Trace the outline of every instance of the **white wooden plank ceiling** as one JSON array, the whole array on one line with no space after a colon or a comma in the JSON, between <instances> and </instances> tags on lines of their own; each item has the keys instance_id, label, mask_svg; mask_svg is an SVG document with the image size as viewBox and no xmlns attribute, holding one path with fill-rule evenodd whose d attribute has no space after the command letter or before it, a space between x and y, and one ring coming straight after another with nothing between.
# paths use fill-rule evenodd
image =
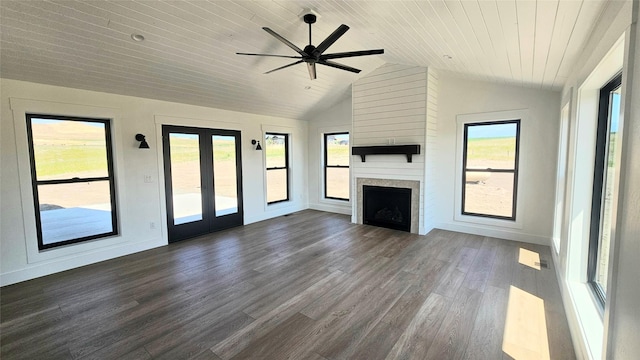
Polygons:
<instances>
[{"instance_id":1,"label":"white wooden plank ceiling","mask_svg":"<svg viewBox=\"0 0 640 360\"><path fill-rule=\"evenodd\" d=\"M354 80L386 63L428 66L487 81L547 89L560 89L607 2L603 0L469 0L399 1L116 1L21 1L1 0L0 77L171 101L288 118L309 119L347 95ZM318 79L311 81L304 63L264 76L265 71L287 64L289 59L237 56L234 52L297 54L261 29L265 25L302 48L308 43L308 29L301 19L306 9L312 9L320 15L313 27L313 42L315 46L344 22L352 28L326 52L385 48L385 55L343 59L338 62L364 70L359 75L318 65ZM143 34L145 42L133 42L131 34Z\"/></svg>"}]
</instances>

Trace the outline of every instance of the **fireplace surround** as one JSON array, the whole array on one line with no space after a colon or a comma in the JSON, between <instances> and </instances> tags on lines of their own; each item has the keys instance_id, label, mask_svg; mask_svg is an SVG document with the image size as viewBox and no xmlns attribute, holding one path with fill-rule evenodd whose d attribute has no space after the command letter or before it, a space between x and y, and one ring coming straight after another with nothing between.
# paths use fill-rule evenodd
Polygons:
<instances>
[{"instance_id":1,"label":"fireplace surround","mask_svg":"<svg viewBox=\"0 0 640 360\"><path fill-rule=\"evenodd\" d=\"M395 188L410 190L410 217L409 232L419 234L420 216L420 181L388 179L364 178L356 178L357 208L356 207L357 214L356 218L358 224L365 224L364 219L364 186ZM388 209L393 212L396 209Z\"/></svg>"}]
</instances>

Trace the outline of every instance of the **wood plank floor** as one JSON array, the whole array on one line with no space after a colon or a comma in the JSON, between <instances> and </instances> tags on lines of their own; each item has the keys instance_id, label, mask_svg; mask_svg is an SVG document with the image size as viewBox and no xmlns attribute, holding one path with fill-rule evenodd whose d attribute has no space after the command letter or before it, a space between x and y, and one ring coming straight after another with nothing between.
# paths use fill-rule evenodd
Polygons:
<instances>
[{"instance_id":1,"label":"wood plank floor","mask_svg":"<svg viewBox=\"0 0 640 360\"><path fill-rule=\"evenodd\" d=\"M246 226L5 287L0 290L1 318L1 359L14 359L442 359L571 359L575 357L548 248L479 236L436 230L424 236L350 223L347 216L309 210ZM520 263L523 250L548 261L551 268L538 270L535 264Z\"/></svg>"}]
</instances>

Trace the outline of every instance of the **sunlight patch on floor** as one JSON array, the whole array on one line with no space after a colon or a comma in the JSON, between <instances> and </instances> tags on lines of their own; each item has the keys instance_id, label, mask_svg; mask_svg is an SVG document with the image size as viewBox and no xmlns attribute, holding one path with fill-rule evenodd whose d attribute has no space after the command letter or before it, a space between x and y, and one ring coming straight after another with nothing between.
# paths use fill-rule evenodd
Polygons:
<instances>
[{"instance_id":1,"label":"sunlight patch on floor","mask_svg":"<svg viewBox=\"0 0 640 360\"><path fill-rule=\"evenodd\" d=\"M525 249L521 248L519 250L519 263L537 270L541 270L540 265L540 258L539 253Z\"/></svg>"},{"instance_id":2,"label":"sunlight patch on floor","mask_svg":"<svg viewBox=\"0 0 640 360\"><path fill-rule=\"evenodd\" d=\"M510 287L505 329L503 339L502 350L511 357L516 360L546 360L550 359L550 355L544 306L544 300L514 286Z\"/></svg>"}]
</instances>

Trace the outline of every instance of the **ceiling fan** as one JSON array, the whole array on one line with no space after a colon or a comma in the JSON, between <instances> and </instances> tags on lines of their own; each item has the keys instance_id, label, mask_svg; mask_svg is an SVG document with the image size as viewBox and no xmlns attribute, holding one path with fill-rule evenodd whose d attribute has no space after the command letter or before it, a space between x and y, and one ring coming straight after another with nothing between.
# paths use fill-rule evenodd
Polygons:
<instances>
[{"instance_id":1,"label":"ceiling fan","mask_svg":"<svg viewBox=\"0 0 640 360\"><path fill-rule=\"evenodd\" d=\"M316 79L316 64L319 64L344 70L356 73L360 73L361 69L353 68L330 60L334 59L361 56L383 54L385 50L381 49L356 51L325 54L323 53L344 34L350 28L346 25L342 24L338 28L316 47L311 44L311 25L316 22L316 15L312 14L305 14L302 20L309 25L309 44L303 50L269 28L263 27L265 31L297 52L301 56L292 56L268 54L244 53L235 53L239 55L262 56L298 59L300 60L274 69L264 73L267 74L295 65L305 62L307 66L311 80Z\"/></svg>"}]
</instances>

